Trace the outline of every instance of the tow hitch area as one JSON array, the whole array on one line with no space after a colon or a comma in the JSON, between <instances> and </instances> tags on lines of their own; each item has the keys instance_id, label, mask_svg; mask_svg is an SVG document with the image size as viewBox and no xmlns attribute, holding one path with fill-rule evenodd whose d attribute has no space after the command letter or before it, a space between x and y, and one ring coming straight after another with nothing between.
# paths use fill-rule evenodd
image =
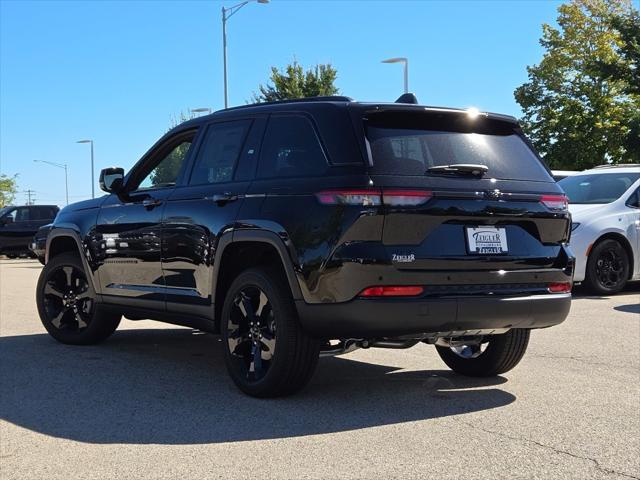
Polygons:
<instances>
[{"instance_id":1,"label":"tow hitch area","mask_svg":"<svg viewBox=\"0 0 640 480\"><path fill-rule=\"evenodd\" d=\"M509 328L497 329L471 330L428 333L417 336L413 335L409 337L379 338L370 339L354 338L337 339L329 340L322 347L320 353L321 357L337 356L347 354L359 349L378 348L407 349L421 342L460 350L460 355L472 358L481 353L481 345L487 341L486 337L507 333Z\"/></svg>"}]
</instances>

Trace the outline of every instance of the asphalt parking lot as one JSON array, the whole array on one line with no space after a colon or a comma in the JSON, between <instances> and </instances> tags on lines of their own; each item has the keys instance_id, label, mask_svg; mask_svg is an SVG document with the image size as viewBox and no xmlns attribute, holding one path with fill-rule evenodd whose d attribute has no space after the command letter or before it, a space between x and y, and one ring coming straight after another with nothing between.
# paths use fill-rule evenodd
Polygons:
<instances>
[{"instance_id":1,"label":"asphalt parking lot","mask_svg":"<svg viewBox=\"0 0 640 480\"><path fill-rule=\"evenodd\" d=\"M149 321L124 321L117 333L101 346L73 347L58 344L45 334L37 316L33 293L41 265L31 260L0 260L0 479L260 478L640 478L640 284L610 298L577 295L568 320L561 326L533 333L528 353L518 367L502 377L488 380L469 379L449 373L431 346L420 345L408 350L360 350L343 357L322 359L311 385L296 397L264 401L240 395L226 374L219 340L213 336Z\"/></svg>"}]
</instances>

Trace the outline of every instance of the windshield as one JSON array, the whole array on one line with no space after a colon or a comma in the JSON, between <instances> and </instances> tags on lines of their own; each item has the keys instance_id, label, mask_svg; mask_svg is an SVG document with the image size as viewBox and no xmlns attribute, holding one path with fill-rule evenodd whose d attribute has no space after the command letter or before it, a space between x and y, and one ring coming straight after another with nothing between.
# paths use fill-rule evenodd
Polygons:
<instances>
[{"instance_id":1,"label":"windshield","mask_svg":"<svg viewBox=\"0 0 640 480\"><path fill-rule=\"evenodd\" d=\"M603 204L610 203L618 199L636 181L640 178L640 172L636 173L629 173L614 172L610 173L584 174L567 177L557 183L563 188L569 199L569 203L576 204Z\"/></svg>"},{"instance_id":2,"label":"windshield","mask_svg":"<svg viewBox=\"0 0 640 480\"><path fill-rule=\"evenodd\" d=\"M2 207L4 208L0 208L0 217L4 217L3 216L14 208L16 207Z\"/></svg>"},{"instance_id":3,"label":"windshield","mask_svg":"<svg viewBox=\"0 0 640 480\"><path fill-rule=\"evenodd\" d=\"M418 121L409 118L393 119L387 117L368 122L366 128L373 165L371 171L375 174L409 175L414 176L433 175L437 172L427 172L430 167L459 164L485 165L488 169L486 176L491 178L542 181L548 182L552 180L546 168L519 134L514 130L514 126L502 123L485 121L477 128L453 122L448 119Z\"/></svg>"}]
</instances>

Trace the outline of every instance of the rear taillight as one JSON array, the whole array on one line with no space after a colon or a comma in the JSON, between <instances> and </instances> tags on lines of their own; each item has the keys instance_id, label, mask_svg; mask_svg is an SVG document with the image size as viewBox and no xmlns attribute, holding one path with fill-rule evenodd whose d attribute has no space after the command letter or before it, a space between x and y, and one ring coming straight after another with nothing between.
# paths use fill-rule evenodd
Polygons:
<instances>
[{"instance_id":1,"label":"rear taillight","mask_svg":"<svg viewBox=\"0 0 640 480\"><path fill-rule=\"evenodd\" d=\"M426 203L433 195L431 191L413 190L383 190L383 202L385 205L398 206L405 206L420 205Z\"/></svg>"},{"instance_id":2,"label":"rear taillight","mask_svg":"<svg viewBox=\"0 0 640 480\"><path fill-rule=\"evenodd\" d=\"M542 195L540 199L541 203L551 210L564 211L568 210L568 198L564 195Z\"/></svg>"},{"instance_id":3,"label":"rear taillight","mask_svg":"<svg viewBox=\"0 0 640 480\"><path fill-rule=\"evenodd\" d=\"M392 206L414 206L421 205L427 202L433 195L431 191L419 190L364 190L332 190L322 191L316 194L316 196L321 204L334 205L340 204L362 206L376 206L382 204Z\"/></svg>"},{"instance_id":4,"label":"rear taillight","mask_svg":"<svg viewBox=\"0 0 640 480\"><path fill-rule=\"evenodd\" d=\"M424 290L422 286L375 286L373 287L369 287L363 290L359 295L361 297L389 297L412 296L416 296L422 294Z\"/></svg>"},{"instance_id":5,"label":"rear taillight","mask_svg":"<svg viewBox=\"0 0 640 480\"><path fill-rule=\"evenodd\" d=\"M571 290L572 286L570 282L556 282L552 283L548 283L547 288L550 293L567 293L571 292Z\"/></svg>"},{"instance_id":6,"label":"rear taillight","mask_svg":"<svg viewBox=\"0 0 640 480\"><path fill-rule=\"evenodd\" d=\"M381 191L373 190L331 190L317 193L316 196L320 202L320 203L330 205L343 204L348 205L371 206L381 205L382 199Z\"/></svg>"}]
</instances>

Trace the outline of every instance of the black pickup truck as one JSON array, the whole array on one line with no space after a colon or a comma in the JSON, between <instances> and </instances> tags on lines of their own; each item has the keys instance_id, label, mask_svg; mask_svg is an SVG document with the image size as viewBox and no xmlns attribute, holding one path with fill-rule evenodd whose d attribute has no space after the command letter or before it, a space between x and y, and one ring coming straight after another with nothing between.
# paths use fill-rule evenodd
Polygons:
<instances>
[{"instance_id":1,"label":"black pickup truck","mask_svg":"<svg viewBox=\"0 0 640 480\"><path fill-rule=\"evenodd\" d=\"M54 205L27 205L25 206L8 206L0 209L0 253L12 258L23 255L33 256L30 247L35 234L41 227L52 222L55 218L59 210L58 206Z\"/></svg>"}]
</instances>

